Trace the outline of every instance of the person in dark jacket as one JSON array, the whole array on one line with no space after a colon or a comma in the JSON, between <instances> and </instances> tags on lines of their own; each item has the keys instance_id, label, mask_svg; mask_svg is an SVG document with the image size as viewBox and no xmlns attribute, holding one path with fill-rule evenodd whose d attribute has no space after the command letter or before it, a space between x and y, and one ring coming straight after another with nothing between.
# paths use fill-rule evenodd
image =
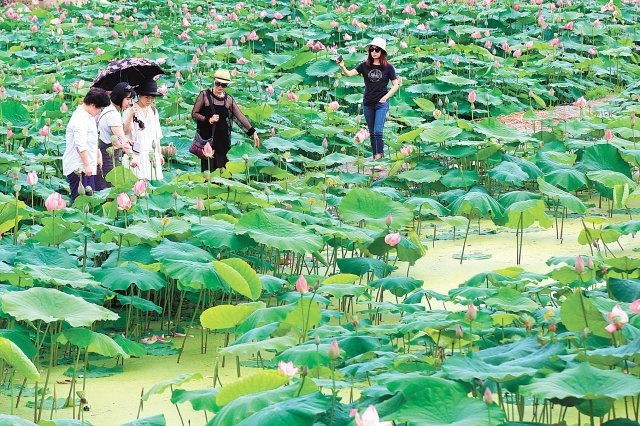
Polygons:
<instances>
[{"instance_id":1,"label":"person in dark jacket","mask_svg":"<svg viewBox=\"0 0 640 426\"><path fill-rule=\"evenodd\" d=\"M226 89L232 81L229 71L220 68L214 75L214 88L201 91L192 110L192 116L197 124L197 130L204 141L213 137L213 147L214 154L211 159L201 157L201 171L213 171L219 168L224 168L228 161L227 154L231 146L232 121L236 121L244 129L246 134L253 137L255 147L260 146L260 140L256 131L251 125L248 119L243 114L232 96L226 93Z\"/></svg>"}]
</instances>

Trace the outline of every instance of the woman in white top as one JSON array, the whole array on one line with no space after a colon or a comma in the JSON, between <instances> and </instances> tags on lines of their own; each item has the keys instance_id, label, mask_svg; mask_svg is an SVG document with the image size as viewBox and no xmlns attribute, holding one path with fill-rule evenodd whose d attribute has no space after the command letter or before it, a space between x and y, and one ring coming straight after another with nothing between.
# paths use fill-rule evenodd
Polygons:
<instances>
[{"instance_id":1,"label":"woman in white top","mask_svg":"<svg viewBox=\"0 0 640 426\"><path fill-rule=\"evenodd\" d=\"M120 158L122 154L121 148L124 148L125 152L130 151L130 143L124 133L124 127L121 112L128 108L136 94L132 87L127 82L121 82L116 85L110 93L111 105L105 108L99 116L97 121L99 137L99 147L103 160L101 169L99 168L95 180L96 187L95 189L99 191L112 186L105 178L112 169L120 164ZM114 135L117 140L112 142Z\"/></svg>"},{"instance_id":2,"label":"woman in white top","mask_svg":"<svg viewBox=\"0 0 640 426\"><path fill-rule=\"evenodd\" d=\"M156 97L161 95L154 80L145 80L135 89L139 96L138 101L124 113L124 132L133 142L133 156L124 155L122 163L133 171L138 178L149 180L163 180L162 167L165 163L162 155L160 142L163 136L157 109L152 105Z\"/></svg>"},{"instance_id":3,"label":"woman in white top","mask_svg":"<svg viewBox=\"0 0 640 426\"><path fill-rule=\"evenodd\" d=\"M96 122L96 117L103 109L111 104L108 94L102 89L92 88L85 97L82 104L74 111L66 129L66 145L62 160L63 172L69 182L71 205L78 195L79 186L95 188L95 183L94 179L98 168L102 163L101 153L98 147L98 134Z\"/></svg>"}]
</instances>

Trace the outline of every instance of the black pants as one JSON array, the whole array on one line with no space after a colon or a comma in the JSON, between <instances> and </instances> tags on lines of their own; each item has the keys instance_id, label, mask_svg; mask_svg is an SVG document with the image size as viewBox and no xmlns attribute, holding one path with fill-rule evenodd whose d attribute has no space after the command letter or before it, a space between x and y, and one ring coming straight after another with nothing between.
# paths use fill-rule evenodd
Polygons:
<instances>
[{"instance_id":1,"label":"black pants","mask_svg":"<svg viewBox=\"0 0 640 426\"><path fill-rule=\"evenodd\" d=\"M78 195L78 189L80 182L81 177L82 179L82 183L85 188L90 187L95 190L95 176L86 176L85 173L79 174L74 172L66 176L69 183L70 189L70 197L71 201L70 205L74 205L73 204Z\"/></svg>"},{"instance_id":2,"label":"black pants","mask_svg":"<svg viewBox=\"0 0 640 426\"><path fill-rule=\"evenodd\" d=\"M107 151L112 145L100 141L100 146L99 146L102 156L103 163L102 168L98 168L95 178L95 183L96 187L94 189L97 191L112 187L112 184L108 182L105 178L110 171L121 164L120 157L123 151L119 150L113 150L113 158Z\"/></svg>"}]
</instances>

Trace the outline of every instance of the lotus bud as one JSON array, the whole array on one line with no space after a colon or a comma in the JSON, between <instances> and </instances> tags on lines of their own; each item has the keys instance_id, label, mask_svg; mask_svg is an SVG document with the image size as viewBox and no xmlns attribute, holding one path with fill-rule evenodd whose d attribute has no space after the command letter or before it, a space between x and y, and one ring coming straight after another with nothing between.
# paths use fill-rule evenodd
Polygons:
<instances>
[{"instance_id":1,"label":"lotus bud","mask_svg":"<svg viewBox=\"0 0 640 426\"><path fill-rule=\"evenodd\" d=\"M333 340L329 349L328 355L332 360L338 358L340 354L338 343L336 339L333 339Z\"/></svg>"},{"instance_id":2,"label":"lotus bud","mask_svg":"<svg viewBox=\"0 0 640 426\"><path fill-rule=\"evenodd\" d=\"M295 285L296 289L299 293L303 294L309 291L309 286L306 279L305 278L302 274L300 274L297 280Z\"/></svg>"},{"instance_id":3,"label":"lotus bud","mask_svg":"<svg viewBox=\"0 0 640 426\"><path fill-rule=\"evenodd\" d=\"M318 334L316 334L315 337L315 344L318 345L321 343L321 340Z\"/></svg>"},{"instance_id":4,"label":"lotus bud","mask_svg":"<svg viewBox=\"0 0 640 426\"><path fill-rule=\"evenodd\" d=\"M467 308L467 311L465 315L466 320L470 322L474 321L477 317L477 309L473 303L474 302L470 302Z\"/></svg>"},{"instance_id":5,"label":"lotus bud","mask_svg":"<svg viewBox=\"0 0 640 426\"><path fill-rule=\"evenodd\" d=\"M359 323L359 319L357 315L354 315L352 321L352 325L355 327L357 327Z\"/></svg>"},{"instance_id":6,"label":"lotus bud","mask_svg":"<svg viewBox=\"0 0 640 426\"><path fill-rule=\"evenodd\" d=\"M581 256L577 256L575 264L575 268L574 268L576 273L581 274L584 272L584 262Z\"/></svg>"},{"instance_id":7,"label":"lotus bud","mask_svg":"<svg viewBox=\"0 0 640 426\"><path fill-rule=\"evenodd\" d=\"M588 269L592 270L594 269L594 265L593 261L591 257L589 257L587 263L587 268L590 268Z\"/></svg>"},{"instance_id":8,"label":"lotus bud","mask_svg":"<svg viewBox=\"0 0 640 426\"><path fill-rule=\"evenodd\" d=\"M458 325L456 329L456 337L461 340L464 335L463 329L462 329L461 325Z\"/></svg>"},{"instance_id":9,"label":"lotus bud","mask_svg":"<svg viewBox=\"0 0 640 426\"><path fill-rule=\"evenodd\" d=\"M204 208L204 203L202 198L198 198L197 201L196 207L198 211L203 211L205 207Z\"/></svg>"},{"instance_id":10,"label":"lotus bud","mask_svg":"<svg viewBox=\"0 0 640 426\"><path fill-rule=\"evenodd\" d=\"M487 405L491 405L493 402L493 398L491 390L487 387L484 392L483 399L483 400Z\"/></svg>"},{"instance_id":11,"label":"lotus bud","mask_svg":"<svg viewBox=\"0 0 640 426\"><path fill-rule=\"evenodd\" d=\"M388 214L386 218L385 223L387 227L390 227L392 222L392 214Z\"/></svg>"}]
</instances>

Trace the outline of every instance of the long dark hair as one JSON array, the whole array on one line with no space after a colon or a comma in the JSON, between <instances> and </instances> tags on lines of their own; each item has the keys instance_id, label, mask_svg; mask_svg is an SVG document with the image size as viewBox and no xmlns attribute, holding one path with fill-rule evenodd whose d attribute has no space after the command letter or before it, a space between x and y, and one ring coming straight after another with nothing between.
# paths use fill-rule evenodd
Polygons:
<instances>
[{"instance_id":1,"label":"long dark hair","mask_svg":"<svg viewBox=\"0 0 640 426\"><path fill-rule=\"evenodd\" d=\"M387 60L387 52L381 48L381 52L379 60L381 65L384 70L389 64ZM370 52L369 50L368 52L368 56L366 62L367 67L372 67L374 63L374 61Z\"/></svg>"}]
</instances>

